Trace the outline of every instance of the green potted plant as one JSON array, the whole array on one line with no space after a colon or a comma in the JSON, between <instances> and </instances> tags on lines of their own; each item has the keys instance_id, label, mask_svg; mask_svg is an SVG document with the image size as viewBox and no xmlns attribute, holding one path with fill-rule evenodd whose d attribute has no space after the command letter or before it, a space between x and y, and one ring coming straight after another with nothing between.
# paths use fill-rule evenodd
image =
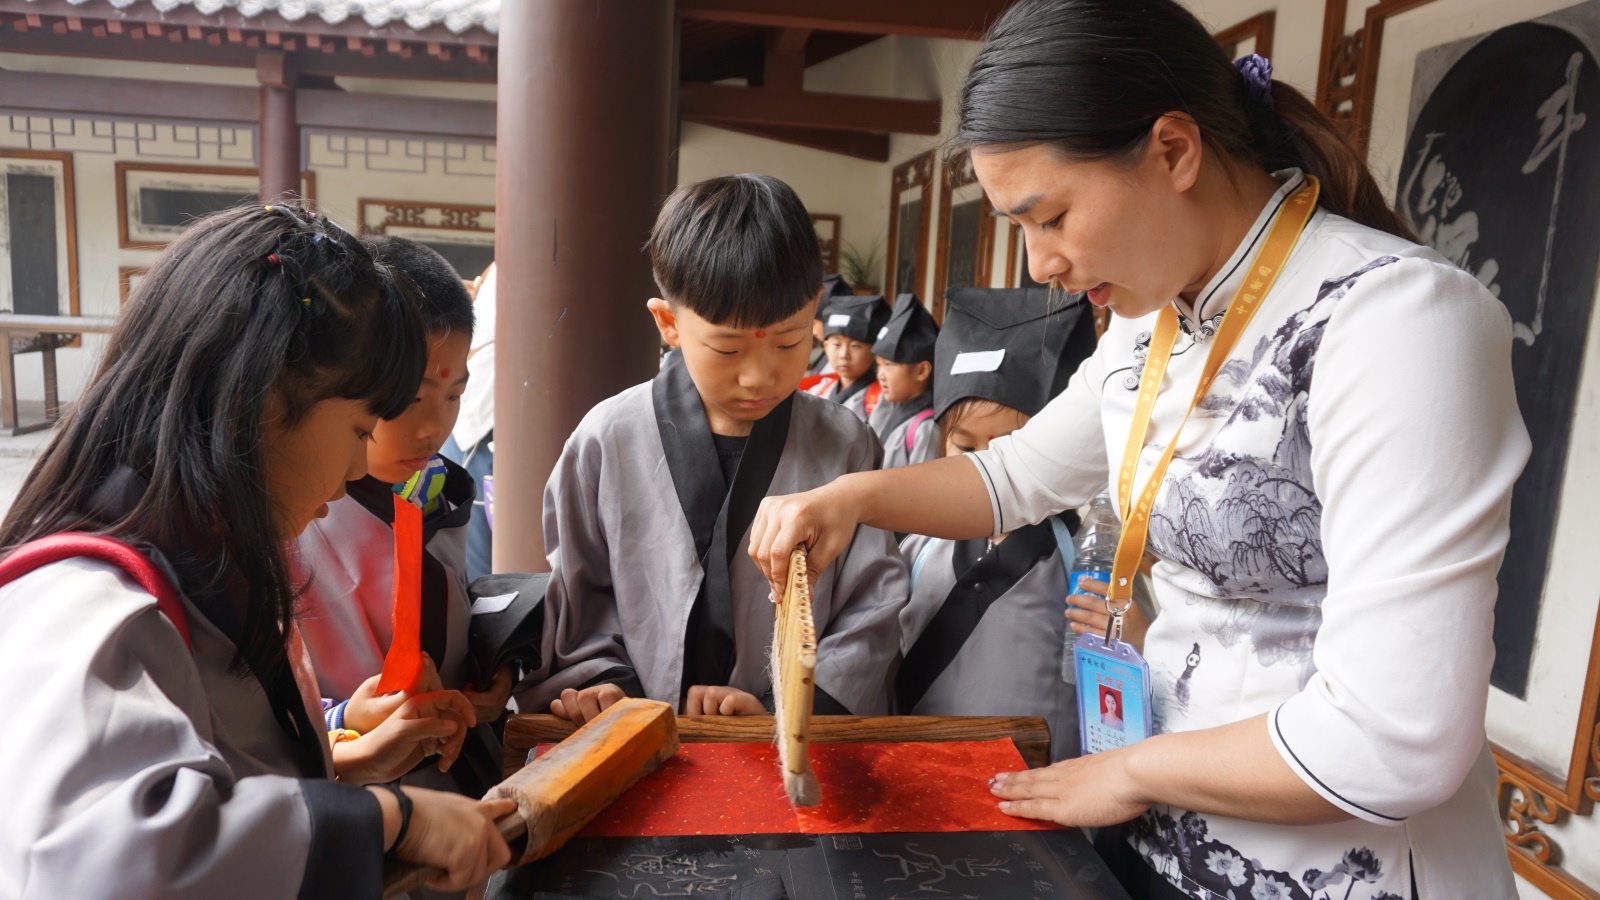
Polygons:
<instances>
[{"instance_id":1,"label":"green potted plant","mask_svg":"<svg viewBox=\"0 0 1600 900\"><path fill-rule=\"evenodd\" d=\"M865 252L852 243L845 243L840 254L840 274L853 285L857 295L871 295L879 293L879 287L875 284L882 262L881 256L882 248L881 242L875 240Z\"/></svg>"}]
</instances>

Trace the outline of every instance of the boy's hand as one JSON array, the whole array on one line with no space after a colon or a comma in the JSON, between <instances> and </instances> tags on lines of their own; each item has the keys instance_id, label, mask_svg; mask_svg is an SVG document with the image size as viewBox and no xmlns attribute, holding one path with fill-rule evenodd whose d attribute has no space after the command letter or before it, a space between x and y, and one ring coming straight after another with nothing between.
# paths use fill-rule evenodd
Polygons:
<instances>
[{"instance_id":1,"label":"boy's hand","mask_svg":"<svg viewBox=\"0 0 1600 900\"><path fill-rule=\"evenodd\" d=\"M728 686L697 686L689 687L682 715L763 715L767 712L758 698L744 691Z\"/></svg>"},{"instance_id":2,"label":"boy's hand","mask_svg":"<svg viewBox=\"0 0 1600 900\"><path fill-rule=\"evenodd\" d=\"M357 784L369 784L391 781L407 773L425 758L436 754L440 756L439 769L446 772L458 757L468 729L476 723L471 704L457 691L440 691L409 697L373 731L353 740L334 745L335 769L340 780Z\"/></svg>"},{"instance_id":3,"label":"boy's hand","mask_svg":"<svg viewBox=\"0 0 1600 900\"><path fill-rule=\"evenodd\" d=\"M570 689L563 690L562 697L551 702L551 711L554 715L571 721L580 726L596 717L602 712L626 696L622 689L614 684L602 684L580 690Z\"/></svg>"},{"instance_id":4,"label":"boy's hand","mask_svg":"<svg viewBox=\"0 0 1600 900\"><path fill-rule=\"evenodd\" d=\"M345 711L344 720L346 727L365 735L375 730L411 696L436 692L443 689L436 667L431 658L424 654L424 666L415 684L408 690L381 695L375 690L382 675L375 675L363 682L350 698Z\"/></svg>"},{"instance_id":5,"label":"boy's hand","mask_svg":"<svg viewBox=\"0 0 1600 900\"><path fill-rule=\"evenodd\" d=\"M1109 587L1108 583L1086 579L1079 582L1080 592L1067 598L1068 607L1065 612L1069 628L1077 634L1094 633L1104 636L1109 625L1110 616L1105 607L1105 594ZM1142 653L1145 638L1150 626L1150 621L1135 602L1123 615L1122 640Z\"/></svg>"},{"instance_id":6,"label":"boy's hand","mask_svg":"<svg viewBox=\"0 0 1600 900\"><path fill-rule=\"evenodd\" d=\"M499 719L505 711L514 685L512 668L508 666L497 671L487 688L481 691L464 689L460 692L472 703L478 722L493 722Z\"/></svg>"}]
</instances>

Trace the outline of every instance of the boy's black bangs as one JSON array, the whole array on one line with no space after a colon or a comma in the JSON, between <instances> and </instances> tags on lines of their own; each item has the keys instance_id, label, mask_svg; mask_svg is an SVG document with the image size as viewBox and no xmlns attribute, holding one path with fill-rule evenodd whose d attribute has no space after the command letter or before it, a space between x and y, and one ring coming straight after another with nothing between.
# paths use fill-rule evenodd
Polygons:
<instances>
[{"instance_id":1,"label":"boy's black bangs","mask_svg":"<svg viewBox=\"0 0 1600 900\"><path fill-rule=\"evenodd\" d=\"M667 202L659 216L649 244L656 282L668 300L684 306L712 324L738 328L763 328L792 317L805 309L820 289L823 275L820 248L807 211L789 186L768 176L738 175L705 181L679 189Z\"/></svg>"},{"instance_id":2,"label":"boy's black bangs","mask_svg":"<svg viewBox=\"0 0 1600 900\"><path fill-rule=\"evenodd\" d=\"M413 240L387 235L366 235L361 238L378 265L387 267L418 309L424 329L431 335L464 331L470 338L475 328L475 310L472 299L461 277L452 264L433 248Z\"/></svg>"}]
</instances>

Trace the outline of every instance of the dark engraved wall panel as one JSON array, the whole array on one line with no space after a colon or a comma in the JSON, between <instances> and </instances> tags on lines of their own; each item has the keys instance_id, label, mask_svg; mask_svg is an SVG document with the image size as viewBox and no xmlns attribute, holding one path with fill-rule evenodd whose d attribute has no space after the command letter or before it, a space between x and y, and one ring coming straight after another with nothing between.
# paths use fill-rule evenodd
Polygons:
<instances>
[{"instance_id":1,"label":"dark engraved wall panel","mask_svg":"<svg viewBox=\"0 0 1600 900\"><path fill-rule=\"evenodd\" d=\"M1499 578L1500 595L1496 613L1493 685L1519 697L1525 694L1552 543L1600 259L1600 210L1589 195L1600 180L1600 75L1588 47L1571 33L1549 25L1524 23L1493 32L1454 61L1421 103L1407 141L1396 204L1426 242L1479 279L1502 299L1514 319L1513 364L1519 404L1533 441L1533 455L1514 491L1510 543ZM1426 53L1419 57L1419 84L1430 59Z\"/></svg>"}]
</instances>

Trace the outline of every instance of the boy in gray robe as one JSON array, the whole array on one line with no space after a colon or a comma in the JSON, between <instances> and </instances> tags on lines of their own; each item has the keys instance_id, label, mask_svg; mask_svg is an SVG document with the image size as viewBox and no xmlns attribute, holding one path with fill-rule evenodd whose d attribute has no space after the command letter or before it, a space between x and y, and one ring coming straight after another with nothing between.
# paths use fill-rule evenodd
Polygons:
<instances>
[{"instance_id":1,"label":"boy in gray robe","mask_svg":"<svg viewBox=\"0 0 1600 900\"><path fill-rule=\"evenodd\" d=\"M1078 526L1075 512L989 539L954 541L912 535L901 544L912 571L912 596L901 616L905 659L895 681L897 714L1041 716L1049 722L1053 761L1079 755L1075 689L1060 678L1068 631L1066 619L1067 571L1072 561L1071 531ZM962 289L947 293L946 319L936 345L934 403L945 456L986 448L990 440L1017 429L1046 405L1094 348L1093 325L1081 302L1051 313L1046 288L1006 290Z\"/></svg>"},{"instance_id":2,"label":"boy in gray robe","mask_svg":"<svg viewBox=\"0 0 1600 900\"><path fill-rule=\"evenodd\" d=\"M647 303L664 339L673 348L658 376L601 403L587 415L569 439L545 492L544 533L552 573L545 601L544 669L518 699L523 710L545 709L581 723L625 695L672 702L683 714L755 714L771 709L767 657L774 617L769 584L744 551L749 527L762 497L817 488L844 474L878 467L882 448L863 422L840 405L795 391L807 364L812 316L822 288L819 252L806 210L786 184L764 176L739 175L681 187L665 203L648 244L661 296ZM908 591L905 565L888 533L862 526L848 550L813 585L818 645L816 712L878 714L888 710L888 682L899 653L899 615Z\"/></svg>"},{"instance_id":3,"label":"boy in gray robe","mask_svg":"<svg viewBox=\"0 0 1600 900\"><path fill-rule=\"evenodd\" d=\"M869 424L885 445L884 469L927 461L942 455L933 408L933 361L939 329L932 316L913 293L900 294L889 322L878 333L873 349L876 359L878 383L883 387L880 401L869 418Z\"/></svg>"}]
</instances>

